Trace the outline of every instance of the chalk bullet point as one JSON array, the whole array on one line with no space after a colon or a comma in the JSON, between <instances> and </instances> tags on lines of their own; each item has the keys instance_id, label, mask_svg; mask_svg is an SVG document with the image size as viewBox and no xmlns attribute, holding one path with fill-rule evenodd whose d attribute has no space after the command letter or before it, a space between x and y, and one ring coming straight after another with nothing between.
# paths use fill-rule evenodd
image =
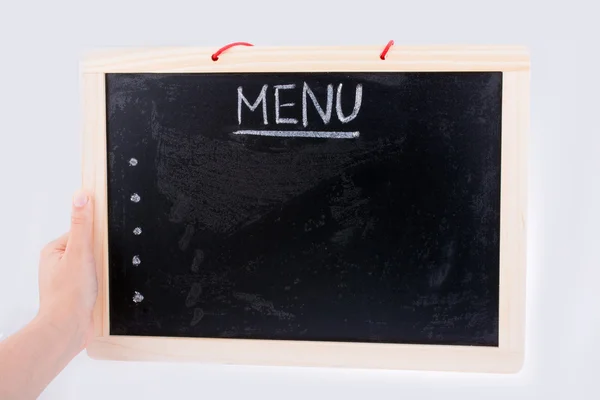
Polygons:
<instances>
[{"instance_id":1,"label":"chalk bullet point","mask_svg":"<svg viewBox=\"0 0 600 400\"><path fill-rule=\"evenodd\" d=\"M135 290L133 298L133 302L138 303L140 303L144 298L145 297L138 292L136 291Z\"/></svg>"}]
</instances>

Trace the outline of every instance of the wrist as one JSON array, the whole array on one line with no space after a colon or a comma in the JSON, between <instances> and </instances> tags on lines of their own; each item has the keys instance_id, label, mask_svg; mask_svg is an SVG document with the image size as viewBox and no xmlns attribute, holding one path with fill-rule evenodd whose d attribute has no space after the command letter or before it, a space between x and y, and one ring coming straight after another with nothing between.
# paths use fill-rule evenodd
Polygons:
<instances>
[{"instance_id":1,"label":"wrist","mask_svg":"<svg viewBox=\"0 0 600 400\"><path fill-rule=\"evenodd\" d=\"M64 341L67 345L66 347L73 352L77 353L85 347L86 335L88 330L89 322L84 322L82 317L76 313L66 312L64 308L56 307L41 308L34 321L40 328L54 340L58 342Z\"/></svg>"}]
</instances>

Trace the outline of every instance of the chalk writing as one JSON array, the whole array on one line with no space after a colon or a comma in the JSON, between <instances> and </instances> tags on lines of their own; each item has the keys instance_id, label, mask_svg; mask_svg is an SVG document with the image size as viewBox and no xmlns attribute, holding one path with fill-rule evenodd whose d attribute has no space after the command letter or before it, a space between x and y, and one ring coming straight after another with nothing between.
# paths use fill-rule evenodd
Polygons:
<instances>
[{"instance_id":1,"label":"chalk writing","mask_svg":"<svg viewBox=\"0 0 600 400\"><path fill-rule=\"evenodd\" d=\"M264 85L260 93L255 102L251 105L247 99L243 94L243 90L242 86L238 87L238 123L241 124L242 122L242 102L246 104L246 105L252 112L256 110L261 103L262 105L262 109L264 126L268 124L267 113L266 96L266 92L268 88L268 85Z\"/></svg>"},{"instance_id":2,"label":"chalk writing","mask_svg":"<svg viewBox=\"0 0 600 400\"><path fill-rule=\"evenodd\" d=\"M358 84L356 88L355 97L355 102L352 113L346 118L343 114L341 100L342 84L339 84L337 91L336 104L336 112L339 120L343 123L347 123L351 121L356 118L360 109L362 102L362 85Z\"/></svg>"},{"instance_id":3,"label":"chalk writing","mask_svg":"<svg viewBox=\"0 0 600 400\"><path fill-rule=\"evenodd\" d=\"M328 85L327 90L327 94L326 111L323 111L313 91L309 87L306 81L303 86L302 106L302 110L303 126L306 127L308 126L307 100L307 95L309 96L316 110L321 117L325 126L329 123L331 118L333 101L333 85Z\"/></svg>"},{"instance_id":4,"label":"chalk writing","mask_svg":"<svg viewBox=\"0 0 600 400\"><path fill-rule=\"evenodd\" d=\"M297 86L293 84L289 84L285 85L274 85L275 93L275 124L297 124L298 120L294 118L280 118L280 108L285 107L291 107L295 105L295 103L288 103L280 104L279 90L289 90L293 89Z\"/></svg>"},{"instance_id":5,"label":"chalk writing","mask_svg":"<svg viewBox=\"0 0 600 400\"><path fill-rule=\"evenodd\" d=\"M306 82L303 82L301 96L301 125L305 128L309 126L309 100L325 127L330 124L333 112L334 92L334 84L328 84L326 88L327 97L323 106L319 101L315 93ZM243 129L233 132L238 135L254 135L288 137L337 138L355 138L359 137L359 132L347 132L343 131L333 132L322 130L311 131L299 130L283 130ZM261 106L263 123L268 126L267 95L270 85L263 85L261 90L254 102L250 102L245 95L242 85L237 88L238 100L238 107L237 111L238 123L241 127L243 121L243 112L244 104L253 113ZM282 117L282 108L294 109L296 102L282 102L281 97L285 91L293 91L297 88L297 84L287 84L273 85L274 103L274 119L276 125L298 125L300 119L288 116ZM336 115L339 122L346 124L357 118L361 109L363 94L362 84L356 84L354 104L349 115L344 114L342 99L343 84L340 83L337 87L335 102Z\"/></svg>"},{"instance_id":6,"label":"chalk writing","mask_svg":"<svg viewBox=\"0 0 600 400\"><path fill-rule=\"evenodd\" d=\"M265 136L288 137L300 137L319 138L350 139L359 137L360 133L357 131L352 132L334 131L287 131L265 130L239 130L232 133L239 135L256 135Z\"/></svg>"}]
</instances>

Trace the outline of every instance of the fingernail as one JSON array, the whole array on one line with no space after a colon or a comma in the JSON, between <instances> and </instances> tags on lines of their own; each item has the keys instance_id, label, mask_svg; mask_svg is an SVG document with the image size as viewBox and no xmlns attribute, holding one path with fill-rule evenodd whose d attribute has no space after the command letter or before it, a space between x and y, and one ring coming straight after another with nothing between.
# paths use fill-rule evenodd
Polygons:
<instances>
[{"instance_id":1,"label":"fingernail","mask_svg":"<svg viewBox=\"0 0 600 400\"><path fill-rule=\"evenodd\" d=\"M79 192L74 196L73 201L73 205L78 208L82 208L83 207L87 204L88 200L88 196L84 193L83 192Z\"/></svg>"}]
</instances>

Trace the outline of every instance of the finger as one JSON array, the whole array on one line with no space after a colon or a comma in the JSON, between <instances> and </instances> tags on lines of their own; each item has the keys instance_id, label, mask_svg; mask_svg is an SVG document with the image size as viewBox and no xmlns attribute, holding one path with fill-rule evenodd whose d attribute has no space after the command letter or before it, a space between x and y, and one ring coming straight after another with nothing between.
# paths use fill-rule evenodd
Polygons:
<instances>
[{"instance_id":1,"label":"finger","mask_svg":"<svg viewBox=\"0 0 600 400\"><path fill-rule=\"evenodd\" d=\"M72 253L81 253L92 252L93 248L92 242L93 238L93 209L92 198L90 194L81 190L75 194L73 198L71 221L71 225L66 251Z\"/></svg>"},{"instance_id":2,"label":"finger","mask_svg":"<svg viewBox=\"0 0 600 400\"><path fill-rule=\"evenodd\" d=\"M56 254L62 254L65 250L68 241L69 233L67 232L61 236L47 243L42 250L41 255L43 257L47 257Z\"/></svg>"},{"instance_id":3,"label":"finger","mask_svg":"<svg viewBox=\"0 0 600 400\"><path fill-rule=\"evenodd\" d=\"M69 232L67 232L62 235L56 239L47 244L52 250L62 252L66 249L67 244L69 236Z\"/></svg>"}]
</instances>

